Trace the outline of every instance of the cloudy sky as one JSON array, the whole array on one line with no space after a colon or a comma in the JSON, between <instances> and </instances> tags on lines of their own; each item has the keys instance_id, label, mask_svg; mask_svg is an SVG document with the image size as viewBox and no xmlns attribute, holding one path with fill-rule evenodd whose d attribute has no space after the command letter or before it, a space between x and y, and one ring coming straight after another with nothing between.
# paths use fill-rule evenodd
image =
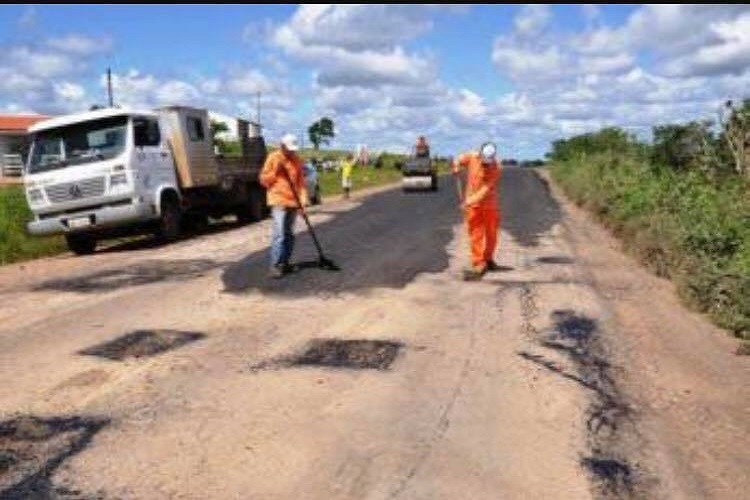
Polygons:
<instances>
[{"instance_id":1,"label":"cloudy sky","mask_svg":"<svg viewBox=\"0 0 750 500\"><path fill-rule=\"evenodd\" d=\"M713 117L720 102L750 95L750 5L593 6L426 6L389 5L341 6L4 6L0 6L0 112L37 112L51 114L82 110L106 100L103 73L108 65L113 68L116 103L127 105L191 104L234 115L255 117L255 93L262 92L262 120L271 141L286 131L299 133L316 118L326 115L335 120L338 136L334 145L348 148L362 142L379 149L405 150L418 134L426 134L437 151L445 154L472 147L489 138L496 141L505 157L534 158L548 150L550 140L610 125L619 125L645 137L653 124Z\"/></svg>"}]
</instances>

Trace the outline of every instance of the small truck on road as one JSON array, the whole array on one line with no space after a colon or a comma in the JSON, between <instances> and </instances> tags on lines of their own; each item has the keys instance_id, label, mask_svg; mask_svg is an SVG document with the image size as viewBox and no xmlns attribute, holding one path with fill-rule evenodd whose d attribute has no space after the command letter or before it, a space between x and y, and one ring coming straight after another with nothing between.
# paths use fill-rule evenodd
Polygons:
<instances>
[{"instance_id":1,"label":"small truck on road","mask_svg":"<svg viewBox=\"0 0 750 500\"><path fill-rule=\"evenodd\" d=\"M165 241L175 240L186 223L204 224L210 218L234 213L241 222L259 220L267 214L265 191L257 180L266 156L266 147L258 125L238 118L237 131L242 153L240 157L225 157L215 153L207 110L181 106L167 106L152 111L114 108L101 109L49 119L30 126L32 142L24 177L27 202L35 218L26 227L34 235L63 234L71 251L77 254L93 253L99 239L141 232L152 232Z\"/></svg>"},{"instance_id":2,"label":"small truck on road","mask_svg":"<svg viewBox=\"0 0 750 500\"><path fill-rule=\"evenodd\" d=\"M420 136L409 157L402 167L402 187L404 192L412 190L425 190L438 191L438 176L437 167L431 159L429 146L424 136Z\"/></svg>"}]
</instances>

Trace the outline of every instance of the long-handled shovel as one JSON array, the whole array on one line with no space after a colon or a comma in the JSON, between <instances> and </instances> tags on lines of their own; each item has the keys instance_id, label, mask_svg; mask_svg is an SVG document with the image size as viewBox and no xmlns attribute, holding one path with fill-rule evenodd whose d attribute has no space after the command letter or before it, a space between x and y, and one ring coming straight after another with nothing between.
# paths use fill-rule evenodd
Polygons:
<instances>
[{"instance_id":1,"label":"long-handled shovel","mask_svg":"<svg viewBox=\"0 0 750 500\"><path fill-rule=\"evenodd\" d=\"M298 193L294 185L288 172L285 167L281 167L281 170L295 198L296 203L312 237L318 253L318 257L317 266L321 269L332 271L339 271L342 269L331 260L325 257L321 246L304 208Z\"/></svg>"}]
</instances>

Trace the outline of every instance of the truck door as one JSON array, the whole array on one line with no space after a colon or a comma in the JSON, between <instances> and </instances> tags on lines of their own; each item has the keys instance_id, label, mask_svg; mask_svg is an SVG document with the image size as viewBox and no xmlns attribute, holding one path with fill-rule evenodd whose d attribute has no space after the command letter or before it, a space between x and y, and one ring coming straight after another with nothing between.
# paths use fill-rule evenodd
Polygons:
<instances>
[{"instance_id":1,"label":"truck door","mask_svg":"<svg viewBox=\"0 0 750 500\"><path fill-rule=\"evenodd\" d=\"M176 179L171 151L162 136L158 120L150 117L135 117L133 120L135 155L134 163L138 171L136 184L144 194L152 195L159 186L165 185L176 186Z\"/></svg>"}]
</instances>

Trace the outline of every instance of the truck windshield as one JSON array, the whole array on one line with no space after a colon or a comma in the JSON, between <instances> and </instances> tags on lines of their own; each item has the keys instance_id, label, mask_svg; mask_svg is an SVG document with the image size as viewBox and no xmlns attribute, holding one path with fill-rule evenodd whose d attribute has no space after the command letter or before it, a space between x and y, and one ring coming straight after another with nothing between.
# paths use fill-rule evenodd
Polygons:
<instances>
[{"instance_id":1,"label":"truck windshield","mask_svg":"<svg viewBox=\"0 0 750 500\"><path fill-rule=\"evenodd\" d=\"M121 154L125 149L128 117L121 116L88 121L35 133L28 168L28 173L36 173L113 158Z\"/></svg>"}]
</instances>

